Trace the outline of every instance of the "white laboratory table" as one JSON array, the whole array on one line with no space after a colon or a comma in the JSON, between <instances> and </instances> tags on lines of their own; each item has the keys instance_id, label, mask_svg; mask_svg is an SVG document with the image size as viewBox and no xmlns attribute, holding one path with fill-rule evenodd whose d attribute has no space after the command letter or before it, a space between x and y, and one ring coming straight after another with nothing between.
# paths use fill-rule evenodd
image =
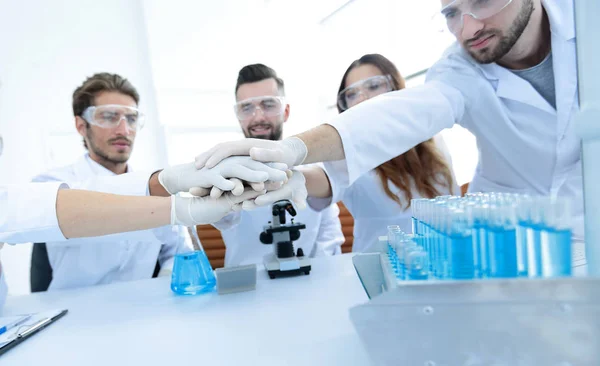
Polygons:
<instances>
[{"instance_id":1,"label":"white laboratory table","mask_svg":"<svg viewBox=\"0 0 600 366\"><path fill-rule=\"evenodd\" d=\"M352 264L351 255L313 259L311 275L270 280L263 269L259 271L256 291L219 296L215 293L196 296L175 296L170 289L170 277L13 297L7 300L4 315L8 315L62 308L69 308L69 314L0 357L0 365L59 365L63 366L152 365L370 365L369 359L349 319L349 309L368 300Z\"/></svg>"}]
</instances>

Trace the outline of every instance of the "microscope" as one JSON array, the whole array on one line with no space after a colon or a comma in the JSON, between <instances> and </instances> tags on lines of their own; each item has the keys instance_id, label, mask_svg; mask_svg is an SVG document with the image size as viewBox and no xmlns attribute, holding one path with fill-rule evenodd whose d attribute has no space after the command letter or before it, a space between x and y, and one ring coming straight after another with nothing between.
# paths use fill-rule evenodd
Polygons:
<instances>
[{"instance_id":1,"label":"microscope","mask_svg":"<svg viewBox=\"0 0 600 366\"><path fill-rule=\"evenodd\" d=\"M292 216L296 216L296 211L292 204L288 199L275 202L272 206L272 221L264 227L264 231L260 235L260 241L264 244L274 244L274 251L264 257L263 261L268 274L271 279L278 277L297 275L303 273L307 275L310 273L311 267L309 258L304 255L302 248L298 248L297 252L294 251L293 241L300 239L300 230L306 228L306 225L299 223L295 223L293 217L290 224L286 224L286 211Z\"/></svg>"}]
</instances>

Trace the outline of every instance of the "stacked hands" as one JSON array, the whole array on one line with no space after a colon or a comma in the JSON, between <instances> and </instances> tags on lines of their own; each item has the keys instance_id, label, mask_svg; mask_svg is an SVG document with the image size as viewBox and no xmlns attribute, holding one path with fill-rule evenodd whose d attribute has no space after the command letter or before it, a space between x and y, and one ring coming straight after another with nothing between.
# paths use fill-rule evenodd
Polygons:
<instances>
[{"instance_id":1,"label":"stacked hands","mask_svg":"<svg viewBox=\"0 0 600 366\"><path fill-rule=\"evenodd\" d=\"M243 210L251 210L257 207L268 205L283 199L288 199L294 202L300 210L306 207L307 191L303 174L293 168L304 162L307 152L306 145L299 139L294 137L281 141L248 139L220 144L198 156L194 162L166 168L159 174L158 179L167 192L173 195L183 192L189 192L193 197L174 196L172 199L171 224L189 226L217 222L229 213Z\"/></svg>"}]
</instances>

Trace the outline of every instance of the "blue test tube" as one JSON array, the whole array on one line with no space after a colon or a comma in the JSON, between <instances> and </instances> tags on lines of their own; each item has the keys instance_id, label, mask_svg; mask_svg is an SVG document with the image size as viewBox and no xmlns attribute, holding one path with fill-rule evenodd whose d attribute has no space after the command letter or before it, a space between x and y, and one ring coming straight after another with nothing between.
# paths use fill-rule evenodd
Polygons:
<instances>
[{"instance_id":1,"label":"blue test tube","mask_svg":"<svg viewBox=\"0 0 600 366\"><path fill-rule=\"evenodd\" d=\"M541 247L541 241L542 219L544 210L548 204L548 199L541 197L533 197L529 204L529 221L525 223L526 227L527 245L527 263L528 277L534 278L542 276L542 270L541 266L542 262Z\"/></svg>"},{"instance_id":2,"label":"blue test tube","mask_svg":"<svg viewBox=\"0 0 600 366\"><path fill-rule=\"evenodd\" d=\"M395 247L400 238L403 233L398 225L390 225L387 227L388 231L388 258L390 262L393 271L396 277L399 277L401 272L399 266L398 259Z\"/></svg>"},{"instance_id":3,"label":"blue test tube","mask_svg":"<svg viewBox=\"0 0 600 366\"><path fill-rule=\"evenodd\" d=\"M422 199L412 199L410 205L412 215L411 219L412 227L412 232L415 236L420 234L419 221L418 219L419 215L418 211L419 209L419 201Z\"/></svg>"},{"instance_id":4,"label":"blue test tube","mask_svg":"<svg viewBox=\"0 0 600 366\"><path fill-rule=\"evenodd\" d=\"M490 208L488 217L487 230L489 265L489 277L494 278L508 278L517 277L518 273L517 264L516 223L516 218L515 205L509 202L503 202L499 201Z\"/></svg>"},{"instance_id":5,"label":"blue test tube","mask_svg":"<svg viewBox=\"0 0 600 366\"><path fill-rule=\"evenodd\" d=\"M446 261L442 248L443 244L442 224L444 219L444 210L446 202L444 197L439 197L434 204L432 208L432 238L430 250L431 250L433 259L433 276L438 279L444 279L444 268Z\"/></svg>"},{"instance_id":6,"label":"blue test tube","mask_svg":"<svg viewBox=\"0 0 600 366\"><path fill-rule=\"evenodd\" d=\"M433 230L432 228L434 212L433 211L436 200L431 198L430 200L424 201L422 205L423 210L422 212L423 222L422 226L423 230L423 240L424 244L423 246L428 255L428 259L429 271L430 277L433 277L434 269L433 267L435 262L435 256L433 244Z\"/></svg>"},{"instance_id":7,"label":"blue test tube","mask_svg":"<svg viewBox=\"0 0 600 366\"><path fill-rule=\"evenodd\" d=\"M481 212L481 204L475 201L471 201L464 207L471 221L471 241L473 256L473 264L474 278L482 278L482 260L481 247L484 243L480 243L480 237L484 235L483 228L483 216ZM481 230L482 234L479 234Z\"/></svg>"},{"instance_id":8,"label":"blue test tube","mask_svg":"<svg viewBox=\"0 0 600 366\"><path fill-rule=\"evenodd\" d=\"M474 226L478 228L478 238L480 253L480 257L481 277L485 278L490 276L489 264L490 262L489 250L488 235L488 224L491 207L487 202L477 208L478 212L477 215L478 219L475 223Z\"/></svg>"},{"instance_id":9,"label":"blue test tube","mask_svg":"<svg viewBox=\"0 0 600 366\"><path fill-rule=\"evenodd\" d=\"M427 254L422 247L418 246L410 253L406 259L405 257L407 272L407 278L410 280L427 280L429 275Z\"/></svg>"},{"instance_id":10,"label":"blue test tube","mask_svg":"<svg viewBox=\"0 0 600 366\"><path fill-rule=\"evenodd\" d=\"M527 231L528 227L531 227L531 223L530 218L531 214L532 198L527 195L522 195L517 198L516 206L517 222L516 230L517 250L517 255L518 277L528 277L528 238Z\"/></svg>"},{"instance_id":11,"label":"blue test tube","mask_svg":"<svg viewBox=\"0 0 600 366\"><path fill-rule=\"evenodd\" d=\"M408 234L402 241L399 247L401 254L399 254L399 258L401 265L404 270L403 273L403 278L408 279L407 260L413 252L417 250L418 246L412 239Z\"/></svg>"},{"instance_id":12,"label":"blue test tube","mask_svg":"<svg viewBox=\"0 0 600 366\"><path fill-rule=\"evenodd\" d=\"M542 277L560 277L572 275L571 221L571 214L570 201L565 198L557 198L551 200L543 214L542 230L540 236L541 262Z\"/></svg>"},{"instance_id":13,"label":"blue test tube","mask_svg":"<svg viewBox=\"0 0 600 366\"><path fill-rule=\"evenodd\" d=\"M401 238L399 239L395 245L395 249L397 254L399 271L399 278L403 279L407 279L406 276L405 250L406 244L412 240L412 235L407 234L403 234Z\"/></svg>"},{"instance_id":14,"label":"blue test tube","mask_svg":"<svg viewBox=\"0 0 600 366\"><path fill-rule=\"evenodd\" d=\"M448 234L450 242L450 247L448 252L449 274L450 278L458 280L471 279L475 278L474 255L473 241L472 234L473 228L472 218L469 212L461 208L451 209L448 216Z\"/></svg>"}]
</instances>

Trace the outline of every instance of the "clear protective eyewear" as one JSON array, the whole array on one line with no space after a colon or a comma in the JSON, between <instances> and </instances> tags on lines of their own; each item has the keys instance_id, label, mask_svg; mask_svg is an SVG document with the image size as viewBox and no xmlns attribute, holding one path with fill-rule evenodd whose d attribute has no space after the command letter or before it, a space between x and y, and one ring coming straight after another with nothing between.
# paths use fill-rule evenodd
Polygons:
<instances>
[{"instance_id":1,"label":"clear protective eyewear","mask_svg":"<svg viewBox=\"0 0 600 366\"><path fill-rule=\"evenodd\" d=\"M441 9L441 15L444 19L448 28L451 33L456 34L462 30L464 21L464 16L467 15L477 20L483 20L491 17L497 14L506 8L513 0L455 0Z\"/></svg>"},{"instance_id":2,"label":"clear protective eyewear","mask_svg":"<svg viewBox=\"0 0 600 366\"><path fill-rule=\"evenodd\" d=\"M372 77L357 82L347 87L338 94L338 105L341 110L344 111L353 106L367 99L389 92L393 90L391 75L380 75Z\"/></svg>"},{"instance_id":3,"label":"clear protective eyewear","mask_svg":"<svg viewBox=\"0 0 600 366\"><path fill-rule=\"evenodd\" d=\"M259 109L265 117L273 117L278 116L284 113L286 104L285 102L285 98L277 96L261 96L246 99L238 102L234 105L234 111L239 121L246 121L252 119L256 114Z\"/></svg>"},{"instance_id":4,"label":"clear protective eyewear","mask_svg":"<svg viewBox=\"0 0 600 366\"><path fill-rule=\"evenodd\" d=\"M145 115L138 110L137 108L123 105L110 104L108 105L90 106L84 110L82 117L89 123L102 128L115 128L119 126L124 119L129 129L135 131L141 130L144 125L145 119Z\"/></svg>"}]
</instances>

